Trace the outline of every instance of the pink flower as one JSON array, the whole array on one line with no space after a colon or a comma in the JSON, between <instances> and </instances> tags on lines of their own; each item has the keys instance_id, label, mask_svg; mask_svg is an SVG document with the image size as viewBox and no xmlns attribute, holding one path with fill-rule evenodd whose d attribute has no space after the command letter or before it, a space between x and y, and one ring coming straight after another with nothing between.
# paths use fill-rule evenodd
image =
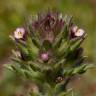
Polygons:
<instances>
[{"instance_id":1,"label":"pink flower","mask_svg":"<svg viewBox=\"0 0 96 96\"><path fill-rule=\"evenodd\" d=\"M79 26L73 26L72 28L71 26L71 31L70 36L71 38L80 37L84 36L85 35L85 31L83 29L79 28L77 27Z\"/></svg>"},{"instance_id":2,"label":"pink flower","mask_svg":"<svg viewBox=\"0 0 96 96\"><path fill-rule=\"evenodd\" d=\"M15 39L23 39L25 34L25 30L22 26L21 28L17 28L14 32L14 35Z\"/></svg>"},{"instance_id":3,"label":"pink flower","mask_svg":"<svg viewBox=\"0 0 96 96\"><path fill-rule=\"evenodd\" d=\"M41 53L40 56L41 60L46 61L48 61L49 57L49 54L47 53Z\"/></svg>"},{"instance_id":4,"label":"pink flower","mask_svg":"<svg viewBox=\"0 0 96 96\"><path fill-rule=\"evenodd\" d=\"M85 31L83 29L79 29L75 32L75 36L80 37L84 35Z\"/></svg>"}]
</instances>

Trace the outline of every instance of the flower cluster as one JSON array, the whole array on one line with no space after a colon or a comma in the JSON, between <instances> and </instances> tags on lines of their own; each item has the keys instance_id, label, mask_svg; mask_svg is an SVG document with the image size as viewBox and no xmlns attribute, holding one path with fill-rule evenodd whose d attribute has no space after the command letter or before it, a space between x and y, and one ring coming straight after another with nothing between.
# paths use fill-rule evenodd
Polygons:
<instances>
[{"instance_id":1,"label":"flower cluster","mask_svg":"<svg viewBox=\"0 0 96 96\"><path fill-rule=\"evenodd\" d=\"M83 73L89 68L88 65L84 64L83 63L85 58L83 55L83 48L80 46L84 39L86 35L85 31L81 28L80 28L76 25L73 24L72 17L67 15L63 16L64 15L60 13L55 11L49 11L45 12L42 12L35 16L37 17L33 19L29 19L28 23L26 27L20 27L15 30L12 36L14 39L16 43L16 50L13 50L13 54L12 60L17 64L15 65L11 65L12 68L11 69L21 74L27 78L28 79L30 79L37 84L41 91L35 96L48 96L45 94L51 94L50 96L53 96L53 94L54 92L54 96L62 96L60 94L65 91L66 91L66 88L67 84L74 75ZM48 86L47 91L55 87L58 89L59 87L59 90L52 92L52 94L51 93L47 93L43 90L48 84ZM42 81L44 84L41 85ZM40 95L41 93L42 92L43 95ZM63 86L62 88L59 86ZM19 65L19 66L16 65L20 64Z\"/></svg>"},{"instance_id":2,"label":"flower cluster","mask_svg":"<svg viewBox=\"0 0 96 96\"><path fill-rule=\"evenodd\" d=\"M55 40L60 31L62 30L64 26L66 26L64 19L61 13L56 12L52 11L48 11L46 14L46 12L40 13L36 16L39 18L36 18L36 19L32 21L31 27L33 31L34 35L36 32L36 31L40 33L37 33L40 35L39 38L40 36L39 40L42 41L43 41L42 43L42 45L45 40L46 42L46 40L51 43L54 43ZM85 31L77 26L72 25L69 29L70 29L68 33L69 33L69 37L72 39L73 38L80 37L84 37L85 35ZM26 33L28 33L24 27L21 27L17 28L14 32L14 33L13 37L17 40L25 40L25 37L28 37L25 35L29 35ZM39 58L44 61L48 61L49 60L48 49L47 52L39 53L37 54L40 55ZM49 49L50 51L50 48Z\"/></svg>"}]
</instances>

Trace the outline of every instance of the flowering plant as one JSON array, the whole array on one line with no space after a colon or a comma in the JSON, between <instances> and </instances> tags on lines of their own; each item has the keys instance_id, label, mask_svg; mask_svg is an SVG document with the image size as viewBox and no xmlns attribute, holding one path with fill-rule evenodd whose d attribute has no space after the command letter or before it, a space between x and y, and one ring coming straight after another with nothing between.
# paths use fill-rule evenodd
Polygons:
<instances>
[{"instance_id":1,"label":"flowering plant","mask_svg":"<svg viewBox=\"0 0 96 96\"><path fill-rule=\"evenodd\" d=\"M86 64L84 64L85 57L83 53L83 48L80 46L86 37L86 34L84 30L75 25L73 21L72 22L72 17L67 15L63 16L61 13L54 11L48 11L46 12L42 12L37 15L34 16L28 20L26 26L24 27L20 27L15 30L13 35L10 36L11 38L14 42L16 46L16 50L12 50L13 54L12 58L13 64L6 65L7 69L8 68L20 76L27 79L32 80L33 83L35 83L39 90L30 92L28 96L69 96L69 89L67 89L67 86L73 76L84 73L87 69L91 67L90 65Z\"/></svg>"}]
</instances>

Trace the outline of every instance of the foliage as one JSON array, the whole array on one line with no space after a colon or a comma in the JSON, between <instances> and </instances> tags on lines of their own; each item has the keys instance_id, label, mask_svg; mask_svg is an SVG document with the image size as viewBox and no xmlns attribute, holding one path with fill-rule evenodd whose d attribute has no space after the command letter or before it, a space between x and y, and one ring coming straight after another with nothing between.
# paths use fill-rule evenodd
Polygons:
<instances>
[{"instance_id":1,"label":"foliage","mask_svg":"<svg viewBox=\"0 0 96 96\"><path fill-rule=\"evenodd\" d=\"M25 23L26 26L21 28L17 28L14 32L12 36L10 36L13 41L15 45L16 49L12 51L13 53L12 59L13 63L14 64L9 64L5 65L5 66L19 76L26 79L30 80L34 83L35 83L38 88L37 92L33 90L28 96L69 96L69 93L73 93L69 91L68 92L67 86L68 84L75 75L85 73L87 69L88 69L94 66L92 66L87 64L84 64L85 56L83 56L83 49L81 45L84 40L86 36L86 34L84 30L80 28L77 27L74 23L72 19L72 16L67 16L69 15L62 16L62 14L54 11L50 11L46 12L42 12L37 15L31 17L33 18L29 18Z\"/></svg>"}]
</instances>

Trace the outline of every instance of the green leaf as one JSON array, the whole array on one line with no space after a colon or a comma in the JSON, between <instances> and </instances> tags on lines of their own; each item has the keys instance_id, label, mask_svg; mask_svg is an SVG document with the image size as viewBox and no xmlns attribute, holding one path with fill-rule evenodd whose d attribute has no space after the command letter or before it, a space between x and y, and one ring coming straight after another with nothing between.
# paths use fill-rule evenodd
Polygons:
<instances>
[{"instance_id":1,"label":"green leaf","mask_svg":"<svg viewBox=\"0 0 96 96\"><path fill-rule=\"evenodd\" d=\"M8 69L12 71L14 71L14 70L11 65L13 64L4 64L3 66Z\"/></svg>"},{"instance_id":2,"label":"green leaf","mask_svg":"<svg viewBox=\"0 0 96 96\"><path fill-rule=\"evenodd\" d=\"M21 59L13 57L11 57L11 60L15 62L16 63L21 63L22 62Z\"/></svg>"},{"instance_id":3,"label":"green leaf","mask_svg":"<svg viewBox=\"0 0 96 96\"><path fill-rule=\"evenodd\" d=\"M31 38L34 43L37 47L40 47L41 43L42 42L38 39L40 39L40 35L38 31L35 31L34 33L32 26L32 19L34 18L29 18L26 23L27 24L27 28L29 33L29 38L31 35ZM32 17L33 17L33 16L32 15ZM36 15L36 17L37 17L37 16Z\"/></svg>"},{"instance_id":4,"label":"green leaf","mask_svg":"<svg viewBox=\"0 0 96 96\"><path fill-rule=\"evenodd\" d=\"M51 66L45 65L41 63L30 61L27 63L34 69L35 68L37 70L41 71L52 70Z\"/></svg>"},{"instance_id":5,"label":"green leaf","mask_svg":"<svg viewBox=\"0 0 96 96\"><path fill-rule=\"evenodd\" d=\"M55 41L53 45L54 48L58 48L61 44L62 39L66 39L64 37L66 36L64 35L66 32L65 33L66 29L66 25L64 25L64 26L57 36L56 35Z\"/></svg>"},{"instance_id":6,"label":"green leaf","mask_svg":"<svg viewBox=\"0 0 96 96\"><path fill-rule=\"evenodd\" d=\"M69 27L71 23L72 19L72 18L71 14L69 17L69 15L65 15L64 20L67 26Z\"/></svg>"},{"instance_id":7,"label":"green leaf","mask_svg":"<svg viewBox=\"0 0 96 96\"><path fill-rule=\"evenodd\" d=\"M27 39L27 44L28 52L30 56L30 57L35 58L38 54L39 49L34 45L30 37Z\"/></svg>"},{"instance_id":8,"label":"green leaf","mask_svg":"<svg viewBox=\"0 0 96 96\"><path fill-rule=\"evenodd\" d=\"M88 69L93 68L93 65L84 64L78 67L66 69L64 69L62 74L65 76L72 76L77 74L81 74L87 71Z\"/></svg>"},{"instance_id":9,"label":"green leaf","mask_svg":"<svg viewBox=\"0 0 96 96\"><path fill-rule=\"evenodd\" d=\"M64 65L65 59L64 58L62 59L58 62L55 64L54 63L54 67L53 65L55 71L60 69L62 66L63 63Z\"/></svg>"},{"instance_id":10,"label":"green leaf","mask_svg":"<svg viewBox=\"0 0 96 96\"><path fill-rule=\"evenodd\" d=\"M26 46L21 45L23 44L17 43L18 49L19 47L20 52L27 56L28 55L28 51L26 47Z\"/></svg>"},{"instance_id":11,"label":"green leaf","mask_svg":"<svg viewBox=\"0 0 96 96\"><path fill-rule=\"evenodd\" d=\"M84 39L82 38L77 38L79 39L75 39L75 40L70 42L70 51L73 51L80 46Z\"/></svg>"},{"instance_id":12,"label":"green leaf","mask_svg":"<svg viewBox=\"0 0 96 96\"><path fill-rule=\"evenodd\" d=\"M33 44L38 48L42 47L41 46L41 43L39 39L39 41L35 38L33 39L32 40Z\"/></svg>"},{"instance_id":13,"label":"green leaf","mask_svg":"<svg viewBox=\"0 0 96 96\"><path fill-rule=\"evenodd\" d=\"M46 39L43 43L42 47L46 48L45 49L45 51L47 51L52 48L52 47L51 43L47 40Z\"/></svg>"},{"instance_id":14,"label":"green leaf","mask_svg":"<svg viewBox=\"0 0 96 96\"><path fill-rule=\"evenodd\" d=\"M68 50L68 42L67 41L63 41L60 47L59 49L58 47L58 54L63 54L66 50L67 48Z\"/></svg>"}]
</instances>

